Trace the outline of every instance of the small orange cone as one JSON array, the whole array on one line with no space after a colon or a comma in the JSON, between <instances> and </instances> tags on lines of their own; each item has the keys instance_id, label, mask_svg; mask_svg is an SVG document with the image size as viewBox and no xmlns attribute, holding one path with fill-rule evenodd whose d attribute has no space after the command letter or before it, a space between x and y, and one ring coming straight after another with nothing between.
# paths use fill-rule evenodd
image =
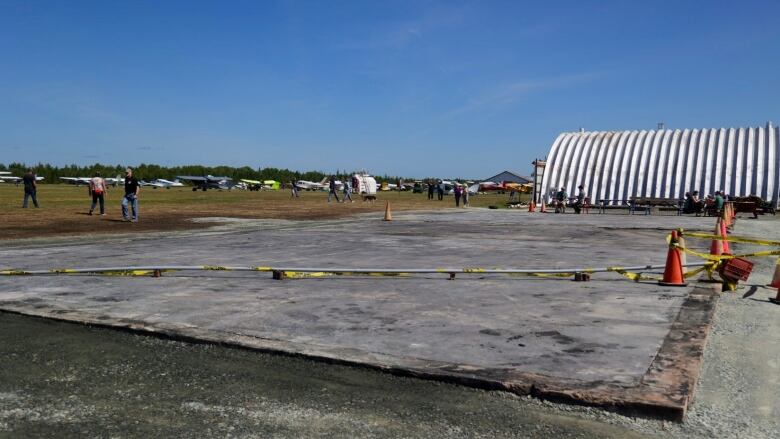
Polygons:
<instances>
[{"instance_id":1,"label":"small orange cone","mask_svg":"<svg viewBox=\"0 0 780 439\"><path fill-rule=\"evenodd\" d=\"M726 205L728 205L727 214L728 217L727 224L728 227L733 229L735 222L736 218L736 214L734 210L734 204L731 202Z\"/></svg>"},{"instance_id":2,"label":"small orange cone","mask_svg":"<svg viewBox=\"0 0 780 439\"><path fill-rule=\"evenodd\" d=\"M687 255L685 251L679 250L682 269L682 273L684 274L686 273ZM677 240L679 248L686 248L683 233L683 229L678 229L678 236Z\"/></svg>"},{"instance_id":3,"label":"small orange cone","mask_svg":"<svg viewBox=\"0 0 780 439\"><path fill-rule=\"evenodd\" d=\"M710 253L712 255L721 255L723 252L723 242L719 239L713 239L711 244ZM722 236L721 233L721 229L720 225L722 220L718 217L715 228L714 235L718 236Z\"/></svg>"},{"instance_id":4,"label":"small orange cone","mask_svg":"<svg viewBox=\"0 0 780 439\"><path fill-rule=\"evenodd\" d=\"M678 236L676 230L672 232L663 278L659 283L659 285L668 286L678 286L682 287L687 285L684 280L680 255L680 251L678 248Z\"/></svg>"},{"instance_id":5,"label":"small orange cone","mask_svg":"<svg viewBox=\"0 0 780 439\"><path fill-rule=\"evenodd\" d=\"M540 213L546 213L546 208L544 198L541 203Z\"/></svg>"},{"instance_id":6,"label":"small orange cone","mask_svg":"<svg viewBox=\"0 0 780 439\"><path fill-rule=\"evenodd\" d=\"M531 213L535 212L535 205L534 201L531 201L529 204L528 212Z\"/></svg>"},{"instance_id":7,"label":"small orange cone","mask_svg":"<svg viewBox=\"0 0 780 439\"><path fill-rule=\"evenodd\" d=\"M723 208L721 216L721 218L727 227L731 227L733 225L732 208L733 205L730 203L726 203Z\"/></svg>"},{"instance_id":8,"label":"small orange cone","mask_svg":"<svg viewBox=\"0 0 780 439\"><path fill-rule=\"evenodd\" d=\"M389 201L385 203L387 204L386 205L384 217L384 221L392 221L392 218L390 205Z\"/></svg>"},{"instance_id":9,"label":"small orange cone","mask_svg":"<svg viewBox=\"0 0 780 439\"><path fill-rule=\"evenodd\" d=\"M720 228L721 232L720 235L724 238L728 237L727 231L726 222L722 220L720 222ZM723 240L722 243L722 249L723 253L730 253L730 248L729 243L727 240Z\"/></svg>"},{"instance_id":10,"label":"small orange cone","mask_svg":"<svg viewBox=\"0 0 780 439\"><path fill-rule=\"evenodd\" d=\"M775 272L774 273L773 278L770 284L768 284L769 287L778 288L779 290L779 295L780 293L780 258L778 258L775 268Z\"/></svg>"}]
</instances>

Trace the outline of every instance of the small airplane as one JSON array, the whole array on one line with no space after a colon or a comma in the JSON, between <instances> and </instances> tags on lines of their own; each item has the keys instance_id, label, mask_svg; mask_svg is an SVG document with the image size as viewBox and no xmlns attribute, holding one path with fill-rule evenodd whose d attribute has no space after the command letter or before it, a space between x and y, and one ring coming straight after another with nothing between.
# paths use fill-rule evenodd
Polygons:
<instances>
[{"instance_id":1,"label":"small airplane","mask_svg":"<svg viewBox=\"0 0 780 439\"><path fill-rule=\"evenodd\" d=\"M299 180L294 184L301 190L305 190L309 191L322 190L326 191L330 189L329 180L326 176L321 182L317 183L309 181L303 180ZM344 183L339 180L335 181L336 186L336 190L341 191L344 187Z\"/></svg>"},{"instance_id":2,"label":"small airplane","mask_svg":"<svg viewBox=\"0 0 780 439\"><path fill-rule=\"evenodd\" d=\"M327 183L328 183L327 178L318 183L314 182L305 180L298 180L295 184L298 189L307 191L324 190L328 188Z\"/></svg>"},{"instance_id":3,"label":"small airplane","mask_svg":"<svg viewBox=\"0 0 780 439\"><path fill-rule=\"evenodd\" d=\"M268 180L260 181L248 179L240 179L240 182L246 187L244 188L251 191L266 190L279 190L281 186L280 182L273 180Z\"/></svg>"},{"instance_id":4,"label":"small airplane","mask_svg":"<svg viewBox=\"0 0 780 439\"><path fill-rule=\"evenodd\" d=\"M18 177L10 175L11 173L12 172L4 171L0 171L0 183L9 182L10 182L18 184L22 181L22 177ZM36 176L36 181L43 181L46 177Z\"/></svg>"},{"instance_id":5,"label":"small airplane","mask_svg":"<svg viewBox=\"0 0 780 439\"><path fill-rule=\"evenodd\" d=\"M381 182L379 191L405 191L414 189L414 184L410 184L402 182L399 187L399 185L395 183Z\"/></svg>"},{"instance_id":6,"label":"small airplane","mask_svg":"<svg viewBox=\"0 0 780 439\"><path fill-rule=\"evenodd\" d=\"M529 193L532 191L533 185L530 183L523 184L504 181L500 183L490 182L483 182L479 183L479 192L488 192L492 191L503 192L508 192L512 193L516 192L523 193Z\"/></svg>"},{"instance_id":7,"label":"small airplane","mask_svg":"<svg viewBox=\"0 0 780 439\"><path fill-rule=\"evenodd\" d=\"M90 177L59 177L59 179L67 183L77 185L89 185L92 178ZM113 177L104 178L105 183L110 185L116 186L124 183L124 178L121 177L121 175L117 175L115 178Z\"/></svg>"},{"instance_id":8,"label":"small airplane","mask_svg":"<svg viewBox=\"0 0 780 439\"><path fill-rule=\"evenodd\" d=\"M230 190L235 186L232 182L231 178L225 176L217 177L209 175L205 176L176 176L177 180L182 180L187 181L193 184L192 190L196 191L199 189L203 191L207 191L207 189Z\"/></svg>"},{"instance_id":9,"label":"small airplane","mask_svg":"<svg viewBox=\"0 0 780 439\"><path fill-rule=\"evenodd\" d=\"M18 177L10 176L11 172L5 171L0 171L0 183L2 183L6 181L6 180L13 183L21 179Z\"/></svg>"},{"instance_id":10,"label":"small airplane","mask_svg":"<svg viewBox=\"0 0 780 439\"><path fill-rule=\"evenodd\" d=\"M59 179L64 181L67 183L77 185L89 185L91 178L87 177L59 177Z\"/></svg>"},{"instance_id":11,"label":"small airplane","mask_svg":"<svg viewBox=\"0 0 780 439\"><path fill-rule=\"evenodd\" d=\"M157 179L150 182L139 183L144 186L149 186L154 189L161 188L169 189L172 187L184 187L184 184L177 179L173 181L168 180L164 179Z\"/></svg>"}]
</instances>

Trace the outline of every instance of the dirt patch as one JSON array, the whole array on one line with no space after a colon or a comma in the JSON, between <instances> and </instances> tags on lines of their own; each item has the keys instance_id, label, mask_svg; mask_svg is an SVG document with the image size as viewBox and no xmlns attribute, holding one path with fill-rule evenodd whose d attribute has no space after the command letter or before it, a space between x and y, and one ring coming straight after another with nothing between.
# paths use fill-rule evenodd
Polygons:
<instances>
[{"instance_id":1,"label":"dirt patch","mask_svg":"<svg viewBox=\"0 0 780 439\"><path fill-rule=\"evenodd\" d=\"M86 189L64 185L41 185L38 196L41 208L21 209L22 191L9 185L0 189L0 240L41 237L114 233L141 233L145 232L202 229L216 224L206 221L191 221L199 218L224 217L259 219L317 220L342 218L361 213L375 212L381 219L387 202L393 211L442 209L455 207L451 196L441 202L427 200L426 194L398 193L381 193L375 203L364 202L356 195L353 203L328 203L326 192L303 192L299 198L293 198L285 191L250 192L246 191L220 191L194 192L188 189L174 190L162 190L142 189L140 200L140 221L135 223L123 222L119 204L121 187L109 193L105 216L95 215L89 216L90 199L86 197ZM471 203L476 207L504 202L506 196L486 195Z\"/></svg>"}]
</instances>

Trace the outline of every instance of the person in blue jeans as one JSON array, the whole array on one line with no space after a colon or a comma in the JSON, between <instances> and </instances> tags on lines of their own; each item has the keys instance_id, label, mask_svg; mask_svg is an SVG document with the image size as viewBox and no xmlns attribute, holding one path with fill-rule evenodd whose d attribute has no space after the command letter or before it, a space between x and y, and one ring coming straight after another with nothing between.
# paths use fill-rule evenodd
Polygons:
<instances>
[{"instance_id":1,"label":"person in blue jeans","mask_svg":"<svg viewBox=\"0 0 780 439\"><path fill-rule=\"evenodd\" d=\"M125 221L131 221L130 217L128 215L128 206L132 209L132 222L138 222L138 202L140 187L137 180L134 176L131 168L126 168L125 187L125 194L121 202L123 219Z\"/></svg>"},{"instance_id":2,"label":"person in blue jeans","mask_svg":"<svg viewBox=\"0 0 780 439\"><path fill-rule=\"evenodd\" d=\"M35 208L40 208L37 199L37 189L36 176L32 168L28 168L26 173L22 178L24 185L24 189L23 208L28 208L28 199L32 197L33 204Z\"/></svg>"},{"instance_id":3,"label":"person in blue jeans","mask_svg":"<svg viewBox=\"0 0 780 439\"><path fill-rule=\"evenodd\" d=\"M351 197L351 189L349 181L344 180L343 186L344 184L343 191L343 195L342 202L346 203L348 199L350 202L354 202Z\"/></svg>"},{"instance_id":4,"label":"person in blue jeans","mask_svg":"<svg viewBox=\"0 0 780 439\"><path fill-rule=\"evenodd\" d=\"M329 182L329 186L328 203L330 203L332 197L335 197L337 203L341 201L338 196L337 189L338 186L336 182L335 176L331 176Z\"/></svg>"}]
</instances>

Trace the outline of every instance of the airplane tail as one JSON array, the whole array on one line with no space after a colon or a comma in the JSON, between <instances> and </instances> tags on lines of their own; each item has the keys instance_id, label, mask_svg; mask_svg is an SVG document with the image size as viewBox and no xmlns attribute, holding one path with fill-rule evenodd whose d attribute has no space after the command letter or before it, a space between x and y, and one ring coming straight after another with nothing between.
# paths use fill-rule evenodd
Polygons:
<instances>
[{"instance_id":1,"label":"airplane tail","mask_svg":"<svg viewBox=\"0 0 780 439\"><path fill-rule=\"evenodd\" d=\"M321 182L318 183L321 185L325 185L329 183L329 179L330 178L326 177L322 179Z\"/></svg>"}]
</instances>

